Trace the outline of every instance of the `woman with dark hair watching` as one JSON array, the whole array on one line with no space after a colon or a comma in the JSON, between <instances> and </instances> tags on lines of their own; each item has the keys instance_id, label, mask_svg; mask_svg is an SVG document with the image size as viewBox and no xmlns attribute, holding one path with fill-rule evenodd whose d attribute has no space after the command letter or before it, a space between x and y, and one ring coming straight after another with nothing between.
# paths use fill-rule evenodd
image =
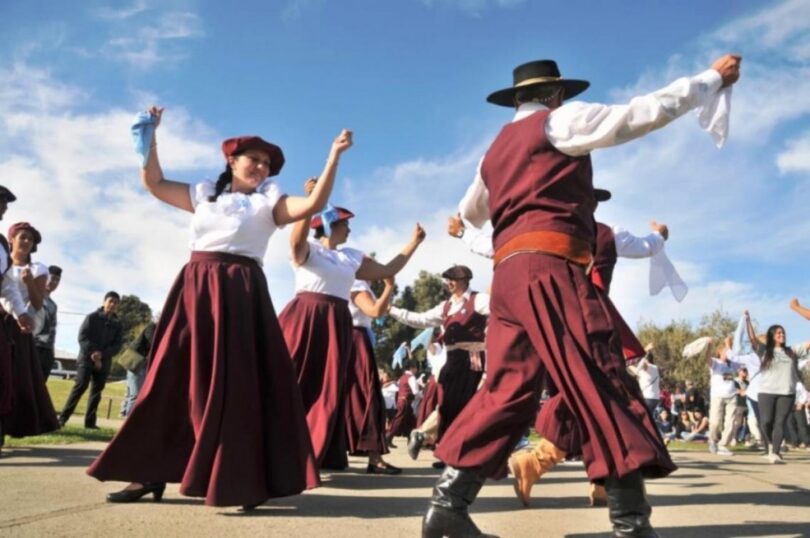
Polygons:
<instances>
[{"instance_id":1,"label":"woman with dark hair watching","mask_svg":"<svg viewBox=\"0 0 810 538\"><path fill-rule=\"evenodd\" d=\"M794 349L786 345L785 329L779 325L773 325L768 328L764 346L757 338L747 309L744 313L747 331L752 347L761 360L759 395L759 415L762 437L768 451L767 457L771 463L782 463L781 449L786 422L795 401L796 385L800 378L799 374L798 357L808 355L807 342Z\"/></svg>"},{"instance_id":2,"label":"woman with dark hair watching","mask_svg":"<svg viewBox=\"0 0 810 538\"><path fill-rule=\"evenodd\" d=\"M101 480L133 481L124 490L107 495L108 502L133 502L150 493L159 502L167 482L180 482L181 494L204 498L208 506L240 506L247 511L271 498L293 495L319 484L301 398L289 356L261 267L268 241L278 227L305 219L323 208L332 189L340 156L352 145L352 132L343 130L333 142L318 184L307 198L286 196L270 177L278 174L285 160L281 148L256 136L232 137L221 144L227 167L217 182L205 181L192 185L166 180L157 157L156 143L153 137L141 175L145 188L159 200L191 214L191 258L175 281L158 320L149 354L147 375L139 396L126 421L103 454L91 466L87 473ZM152 107L148 113L156 126L161 120L163 108Z\"/></svg>"},{"instance_id":3,"label":"woman with dark hair watching","mask_svg":"<svg viewBox=\"0 0 810 538\"><path fill-rule=\"evenodd\" d=\"M2 418L2 432L13 437L24 437L42 434L58 429L59 425L36 352L32 332L24 332L13 316L7 313L3 325L12 347L11 393L12 403L11 411ZM34 332L38 329L39 313L42 309L49 269L44 264L32 261L31 256L42 239L40 233L28 222L20 222L11 226L8 232L10 244L11 266L3 278L8 280L7 285L16 285L23 302L28 304L28 313L34 320ZM13 311L13 306L3 297L2 306L8 312Z\"/></svg>"},{"instance_id":4,"label":"woman with dark hair watching","mask_svg":"<svg viewBox=\"0 0 810 538\"><path fill-rule=\"evenodd\" d=\"M295 224L289 240L295 277L296 296L285 307L278 317L296 370L316 459L319 467L330 469L344 469L348 466L344 414L347 373L352 353L352 319L348 305L354 280L381 280L394 277L405 265L425 237L425 231L417 224L412 237L400 253L383 265L357 249L340 246L347 242L350 233L349 220L355 215L342 207L332 207L313 218L311 224L301 220ZM317 184L310 179L304 187L309 193ZM307 239L309 228L314 229L314 240Z\"/></svg>"}]
</instances>

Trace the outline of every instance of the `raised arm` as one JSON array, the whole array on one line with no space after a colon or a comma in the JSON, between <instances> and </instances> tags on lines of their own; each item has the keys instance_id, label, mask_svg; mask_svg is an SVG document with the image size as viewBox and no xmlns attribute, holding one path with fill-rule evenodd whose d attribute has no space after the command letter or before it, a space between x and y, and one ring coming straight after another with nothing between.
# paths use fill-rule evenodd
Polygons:
<instances>
[{"instance_id":1,"label":"raised arm","mask_svg":"<svg viewBox=\"0 0 810 538\"><path fill-rule=\"evenodd\" d=\"M806 319L810 321L810 309L801 306L797 298L793 298L790 302L790 308Z\"/></svg>"},{"instance_id":2,"label":"raised arm","mask_svg":"<svg viewBox=\"0 0 810 538\"><path fill-rule=\"evenodd\" d=\"M761 346L754 329L751 320L749 312L745 309L744 314L747 334L753 350L756 352L760 351Z\"/></svg>"},{"instance_id":3,"label":"raised arm","mask_svg":"<svg viewBox=\"0 0 810 538\"><path fill-rule=\"evenodd\" d=\"M644 258L653 256L663 248L664 244L668 237L668 229L666 225L660 224L653 220L651 223L652 233L644 237L636 236L626 230L614 228L614 240L618 257L633 258Z\"/></svg>"},{"instance_id":4,"label":"raised arm","mask_svg":"<svg viewBox=\"0 0 810 538\"><path fill-rule=\"evenodd\" d=\"M385 287L379 298L375 301L372 295L366 291L360 291L352 293L352 300L357 307L365 314L370 317L375 319L383 315L387 312L394 288L394 278L384 278Z\"/></svg>"},{"instance_id":5,"label":"raised arm","mask_svg":"<svg viewBox=\"0 0 810 538\"><path fill-rule=\"evenodd\" d=\"M307 239L310 227L310 220L306 218L295 222L290 237L290 242L292 262L294 266L299 266L304 264L308 258L309 254L309 245ZM310 198L316 187L318 182L316 178L310 178L305 183L305 191Z\"/></svg>"},{"instance_id":6,"label":"raised arm","mask_svg":"<svg viewBox=\"0 0 810 538\"><path fill-rule=\"evenodd\" d=\"M386 264L382 264L369 257L365 257L362 262L356 273L356 279L371 281L394 277L406 264L426 236L424 229L417 223L411 239L406 245L400 253L393 258Z\"/></svg>"},{"instance_id":7,"label":"raised arm","mask_svg":"<svg viewBox=\"0 0 810 538\"><path fill-rule=\"evenodd\" d=\"M325 165L318 180L313 186L307 197L285 197L276 204L273 210L273 216L276 224L281 225L307 219L324 208L332 191L338 165L342 153L352 146L352 132L344 129L333 142Z\"/></svg>"},{"instance_id":8,"label":"raised arm","mask_svg":"<svg viewBox=\"0 0 810 538\"><path fill-rule=\"evenodd\" d=\"M188 184L165 179L159 161L157 153L157 143L156 139L157 129L160 124L164 108L153 106L147 111L156 118L155 127L155 134L152 141L146 164L141 170L141 179L146 189L158 199L177 208L190 212L194 211Z\"/></svg>"},{"instance_id":9,"label":"raised arm","mask_svg":"<svg viewBox=\"0 0 810 538\"><path fill-rule=\"evenodd\" d=\"M705 361L710 369L711 369L713 364L712 359L712 351L713 341L714 340L710 339L705 351Z\"/></svg>"}]
</instances>

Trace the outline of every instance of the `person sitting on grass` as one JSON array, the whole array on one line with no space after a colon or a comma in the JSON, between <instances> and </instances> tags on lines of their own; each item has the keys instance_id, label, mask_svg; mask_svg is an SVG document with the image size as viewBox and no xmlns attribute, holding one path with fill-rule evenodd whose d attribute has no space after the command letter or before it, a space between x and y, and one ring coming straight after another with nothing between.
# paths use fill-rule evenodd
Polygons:
<instances>
[{"instance_id":1,"label":"person sitting on grass","mask_svg":"<svg viewBox=\"0 0 810 538\"><path fill-rule=\"evenodd\" d=\"M695 408L692 412L692 419L690 423L688 431L682 432L682 439L686 441L699 441L704 442L708 440L709 420L704 414L703 410Z\"/></svg>"},{"instance_id":2,"label":"person sitting on grass","mask_svg":"<svg viewBox=\"0 0 810 538\"><path fill-rule=\"evenodd\" d=\"M675 422L674 422L669 410L665 407L660 407L656 417L656 424L664 440L665 444L669 444L669 442L677 437L677 428Z\"/></svg>"}]
</instances>

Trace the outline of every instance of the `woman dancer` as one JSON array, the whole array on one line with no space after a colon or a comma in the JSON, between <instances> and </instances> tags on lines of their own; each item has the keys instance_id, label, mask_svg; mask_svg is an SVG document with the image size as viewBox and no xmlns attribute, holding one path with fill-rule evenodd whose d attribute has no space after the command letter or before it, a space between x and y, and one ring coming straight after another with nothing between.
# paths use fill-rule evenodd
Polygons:
<instances>
[{"instance_id":1,"label":"woman dancer","mask_svg":"<svg viewBox=\"0 0 810 538\"><path fill-rule=\"evenodd\" d=\"M383 265L358 250L346 247L337 248L347 241L350 231L348 220L354 216L349 210L337 207L329 209L313 219L309 227L315 230L315 240L307 240L308 226L303 222L295 223L290 240L297 295L282 311L279 318L289 350L296 368L316 460L321 468L344 469L348 466L344 415L343 414L347 371L352 351L352 320L348 306L352 285L356 279L373 281L392 277L402 269L425 237L424 229L417 223L412 238L398 255ZM316 186L314 180L309 180L304 188L308 191Z\"/></svg>"},{"instance_id":2,"label":"woman dancer","mask_svg":"<svg viewBox=\"0 0 810 538\"><path fill-rule=\"evenodd\" d=\"M221 145L227 165L216 183L207 181L192 186L164 179L154 139L141 175L145 187L158 199L192 214L192 259L184 266L168 297L154 334L146 380L126 422L102 455L92 465L87 473L101 480L134 481L122 491L108 495L108 502L132 502L151 492L157 502L161 499L166 482L180 482L182 495L205 497L206 504L218 506L241 505L248 510L272 497L292 495L319 485L299 392L261 266L269 238L278 226L309 217L324 206L331 191L340 156L352 145L352 132L343 130L333 143L317 186L308 198L284 196L271 177L279 173L285 160L281 148L253 135L229 139ZM154 106L149 111L158 124L164 110Z\"/></svg>"},{"instance_id":3,"label":"woman dancer","mask_svg":"<svg viewBox=\"0 0 810 538\"><path fill-rule=\"evenodd\" d=\"M796 384L800 380L798 362L798 357L808 355L808 343L803 344L794 349L786 345L786 336L783 326L773 325L768 328L764 346L757 338L748 311L745 311L746 328L752 347L761 360L759 392L759 421L764 444L769 447L767 458L772 463L783 463L781 448L786 422L795 401Z\"/></svg>"},{"instance_id":4,"label":"woman dancer","mask_svg":"<svg viewBox=\"0 0 810 538\"><path fill-rule=\"evenodd\" d=\"M382 454L389 453L385 437L386 425L385 404L378 374L372 341L371 322L385 313L394 291L394 278L384 279L384 290L378 299L367 281L356 280L351 289L351 298L349 305L353 323L352 339L353 349L347 370L345 421L349 454L355 455L368 455L367 474L399 474L402 470L382 460Z\"/></svg>"},{"instance_id":5,"label":"woman dancer","mask_svg":"<svg viewBox=\"0 0 810 538\"><path fill-rule=\"evenodd\" d=\"M57 417L43 377L31 332L25 332L11 314L4 314L3 325L12 347L10 387L12 405L9 412L2 418L2 433L16 437L33 436L53 431L59 428ZM8 233L10 243L12 264L4 278L9 280L6 284L18 287L22 302L29 304L29 312L38 312L42 307L48 275L48 266L31 261L31 253L35 252L42 239L41 234L28 222L20 222L11 226ZM8 312L13 311L13 305L3 297L2 306Z\"/></svg>"}]
</instances>

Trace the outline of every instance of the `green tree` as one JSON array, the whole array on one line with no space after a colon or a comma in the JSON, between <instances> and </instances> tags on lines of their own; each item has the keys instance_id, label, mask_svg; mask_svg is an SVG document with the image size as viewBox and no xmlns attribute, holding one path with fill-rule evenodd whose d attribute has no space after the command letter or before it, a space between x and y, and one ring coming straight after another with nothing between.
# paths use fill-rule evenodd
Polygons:
<instances>
[{"instance_id":1,"label":"green tree","mask_svg":"<svg viewBox=\"0 0 810 538\"><path fill-rule=\"evenodd\" d=\"M119 303L116 314L123 327L123 340L122 349L130 344L138 335L145 325L153 319L153 315L150 307L139 299L137 295L124 295ZM111 373L112 376L119 377L125 375L125 370L117 363L117 355L113 362Z\"/></svg>"}]
</instances>

